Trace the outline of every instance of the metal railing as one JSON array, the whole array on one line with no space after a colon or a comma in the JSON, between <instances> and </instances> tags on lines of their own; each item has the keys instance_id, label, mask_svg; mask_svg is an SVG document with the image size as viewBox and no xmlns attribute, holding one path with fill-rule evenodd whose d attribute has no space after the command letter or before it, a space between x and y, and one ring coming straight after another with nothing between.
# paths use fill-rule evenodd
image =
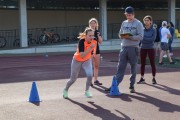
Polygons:
<instances>
[{"instance_id":1,"label":"metal railing","mask_svg":"<svg viewBox=\"0 0 180 120\"><path fill-rule=\"evenodd\" d=\"M48 45L55 44L67 44L75 42L77 42L77 39L75 39L79 34L79 33L84 31L85 27L89 26L87 25L83 25L79 26L75 26L61 27L56 27L42 28L38 28L28 29L28 36L30 36L30 39L34 39L36 40L36 44L29 44L29 46L40 46L45 44L40 44L39 41L40 36L43 34L43 30L50 31L59 35L60 37L60 41L56 43L47 43ZM10 30L0 30L0 37L2 37L6 39L6 46L3 48L8 49L19 47L20 46L15 46L14 43L15 40L20 38L19 35L19 30L17 29L14 29ZM107 25L107 38L110 39L118 39L118 34L121 24L122 23L112 23ZM159 24L162 22L160 21L155 21L155 23ZM2 49L1 47L0 49Z\"/></svg>"},{"instance_id":2,"label":"metal railing","mask_svg":"<svg viewBox=\"0 0 180 120\"><path fill-rule=\"evenodd\" d=\"M58 44L65 44L70 42L74 42L74 40L73 39L77 37L79 33L79 32L83 32L85 28L88 25L84 25L80 26L76 26L60 27L56 27L44 28L40 28L28 29L28 36L32 37L29 39L34 39L36 40L36 44L29 44L29 46L40 45L42 44L39 44L39 38L43 33L44 30L48 31L55 34L58 34L60 37L59 43L55 43ZM0 30L0 37L4 37L2 38L6 39L6 46L3 48L8 49L19 47L19 42L17 47L16 45L18 44L14 44L15 40L20 39L20 37L19 30L17 29L14 29L10 30ZM46 43L49 44L54 44L52 43Z\"/></svg>"}]
</instances>

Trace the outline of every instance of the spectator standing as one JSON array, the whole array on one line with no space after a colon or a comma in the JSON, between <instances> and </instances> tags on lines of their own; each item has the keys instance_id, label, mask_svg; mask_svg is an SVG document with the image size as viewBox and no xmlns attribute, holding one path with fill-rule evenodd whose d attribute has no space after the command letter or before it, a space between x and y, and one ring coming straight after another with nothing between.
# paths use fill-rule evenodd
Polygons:
<instances>
[{"instance_id":1,"label":"spectator standing","mask_svg":"<svg viewBox=\"0 0 180 120\"><path fill-rule=\"evenodd\" d=\"M158 26L155 24L153 24L153 28L156 29L156 33L157 33L155 41L154 40L155 53L156 56L159 56L160 52L160 36Z\"/></svg>"},{"instance_id":2,"label":"spectator standing","mask_svg":"<svg viewBox=\"0 0 180 120\"><path fill-rule=\"evenodd\" d=\"M139 82L136 83L138 84L145 83L144 75L145 71L146 59L147 55L149 57L150 63L152 70L152 74L153 78L152 80L152 84L156 84L157 83L155 78L156 72L155 59L155 55L154 42L156 38L157 35L156 28L153 28L152 21L153 23L152 17L150 15L146 15L148 16L145 16L143 20L144 22L145 27L144 30L144 35L143 40L141 40L140 54L141 66L141 78Z\"/></svg>"},{"instance_id":3,"label":"spectator standing","mask_svg":"<svg viewBox=\"0 0 180 120\"><path fill-rule=\"evenodd\" d=\"M163 21L162 23L161 36L161 51L159 61L159 65L163 65L165 63L162 62L164 53L166 53L169 60L170 64L174 64L174 62L173 62L169 53L169 49L168 42L171 37L171 34L168 28L167 27L167 21Z\"/></svg>"},{"instance_id":4,"label":"spectator standing","mask_svg":"<svg viewBox=\"0 0 180 120\"><path fill-rule=\"evenodd\" d=\"M169 22L168 25L169 30L171 34L171 38L169 38L168 45L169 43L169 48L170 56L174 55L173 54L172 48L172 44L174 39L175 29L174 28L174 24L171 22Z\"/></svg>"},{"instance_id":5,"label":"spectator standing","mask_svg":"<svg viewBox=\"0 0 180 120\"><path fill-rule=\"evenodd\" d=\"M98 22L96 18L91 18L89 21L89 26L92 30L93 28L94 34L94 40L98 41L97 42L97 48L95 52L96 52L96 55L92 55L93 66L94 76L94 84L97 85L102 85L102 84L98 79L99 68L100 62L100 51L99 44L101 44L103 40L102 39L101 35L98 29L99 25L98 26ZM90 85L93 86L93 84Z\"/></svg>"}]
</instances>

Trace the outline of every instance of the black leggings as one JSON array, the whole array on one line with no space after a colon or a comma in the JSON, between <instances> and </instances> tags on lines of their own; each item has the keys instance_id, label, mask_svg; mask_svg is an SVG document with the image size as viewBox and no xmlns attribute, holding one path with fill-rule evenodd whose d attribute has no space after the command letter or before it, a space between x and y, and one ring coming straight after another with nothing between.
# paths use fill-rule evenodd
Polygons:
<instances>
[{"instance_id":1,"label":"black leggings","mask_svg":"<svg viewBox=\"0 0 180 120\"><path fill-rule=\"evenodd\" d=\"M145 69L146 59L147 55L148 55L150 62L152 70L152 75L155 76L156 74L155 58L155 50L153 49L141 49L140 52L141 66L141 76L144 76Z\"/></svg>"}]
</instances>

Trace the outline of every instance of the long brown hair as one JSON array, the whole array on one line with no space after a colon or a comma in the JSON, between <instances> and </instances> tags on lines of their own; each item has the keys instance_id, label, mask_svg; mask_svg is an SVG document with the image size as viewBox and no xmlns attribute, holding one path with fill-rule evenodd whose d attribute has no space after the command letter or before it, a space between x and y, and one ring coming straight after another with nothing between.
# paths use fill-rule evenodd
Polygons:
<instances>
[{"instance_id":1,"label":"long brown hair","mask_svg":"<svg viewBox=\"0 0 180 120\"><path fill-rule=\"evenodd\" d=\"M152 17L150 15L146 15L143 19L144 22L146 18L150 20L151 22L151 26L153 22L153 21Z\"/></svg>"}]
</instances>

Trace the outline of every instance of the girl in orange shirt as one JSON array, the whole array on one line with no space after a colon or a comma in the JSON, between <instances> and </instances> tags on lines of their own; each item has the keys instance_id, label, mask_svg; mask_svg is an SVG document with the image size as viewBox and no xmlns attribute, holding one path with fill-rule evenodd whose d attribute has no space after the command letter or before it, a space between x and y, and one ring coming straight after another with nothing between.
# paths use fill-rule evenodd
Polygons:
<instances>
[{"instance_id":1,"label":"girl in orange shirt","mask_svg":"<svg viewBox=\"0 0 180 120\"><path fill-rule=\"evenodd\" d=\"M86 28L84 32L82 33L80 33L79 38L80 39L77 46L77 50L74 55L72 60L71 67L71 73L70 80L68 80L68 81L65 88L63 92L63 96L66 100L68 97L68 90L71 85L76 81L79 73L81 69L82 68L83 68L85 72L87 77L85 93L86 97L90 98L92 95L90 91L89 92L89 88L92 82L93 73L92 66L91 54L92 54L93 51L96 51L96 47L97 41L93 40L94 38L94 31L90 28ZM93 53L94 55L95 53L95 52Z\"/></svg>"}]
</instances>

